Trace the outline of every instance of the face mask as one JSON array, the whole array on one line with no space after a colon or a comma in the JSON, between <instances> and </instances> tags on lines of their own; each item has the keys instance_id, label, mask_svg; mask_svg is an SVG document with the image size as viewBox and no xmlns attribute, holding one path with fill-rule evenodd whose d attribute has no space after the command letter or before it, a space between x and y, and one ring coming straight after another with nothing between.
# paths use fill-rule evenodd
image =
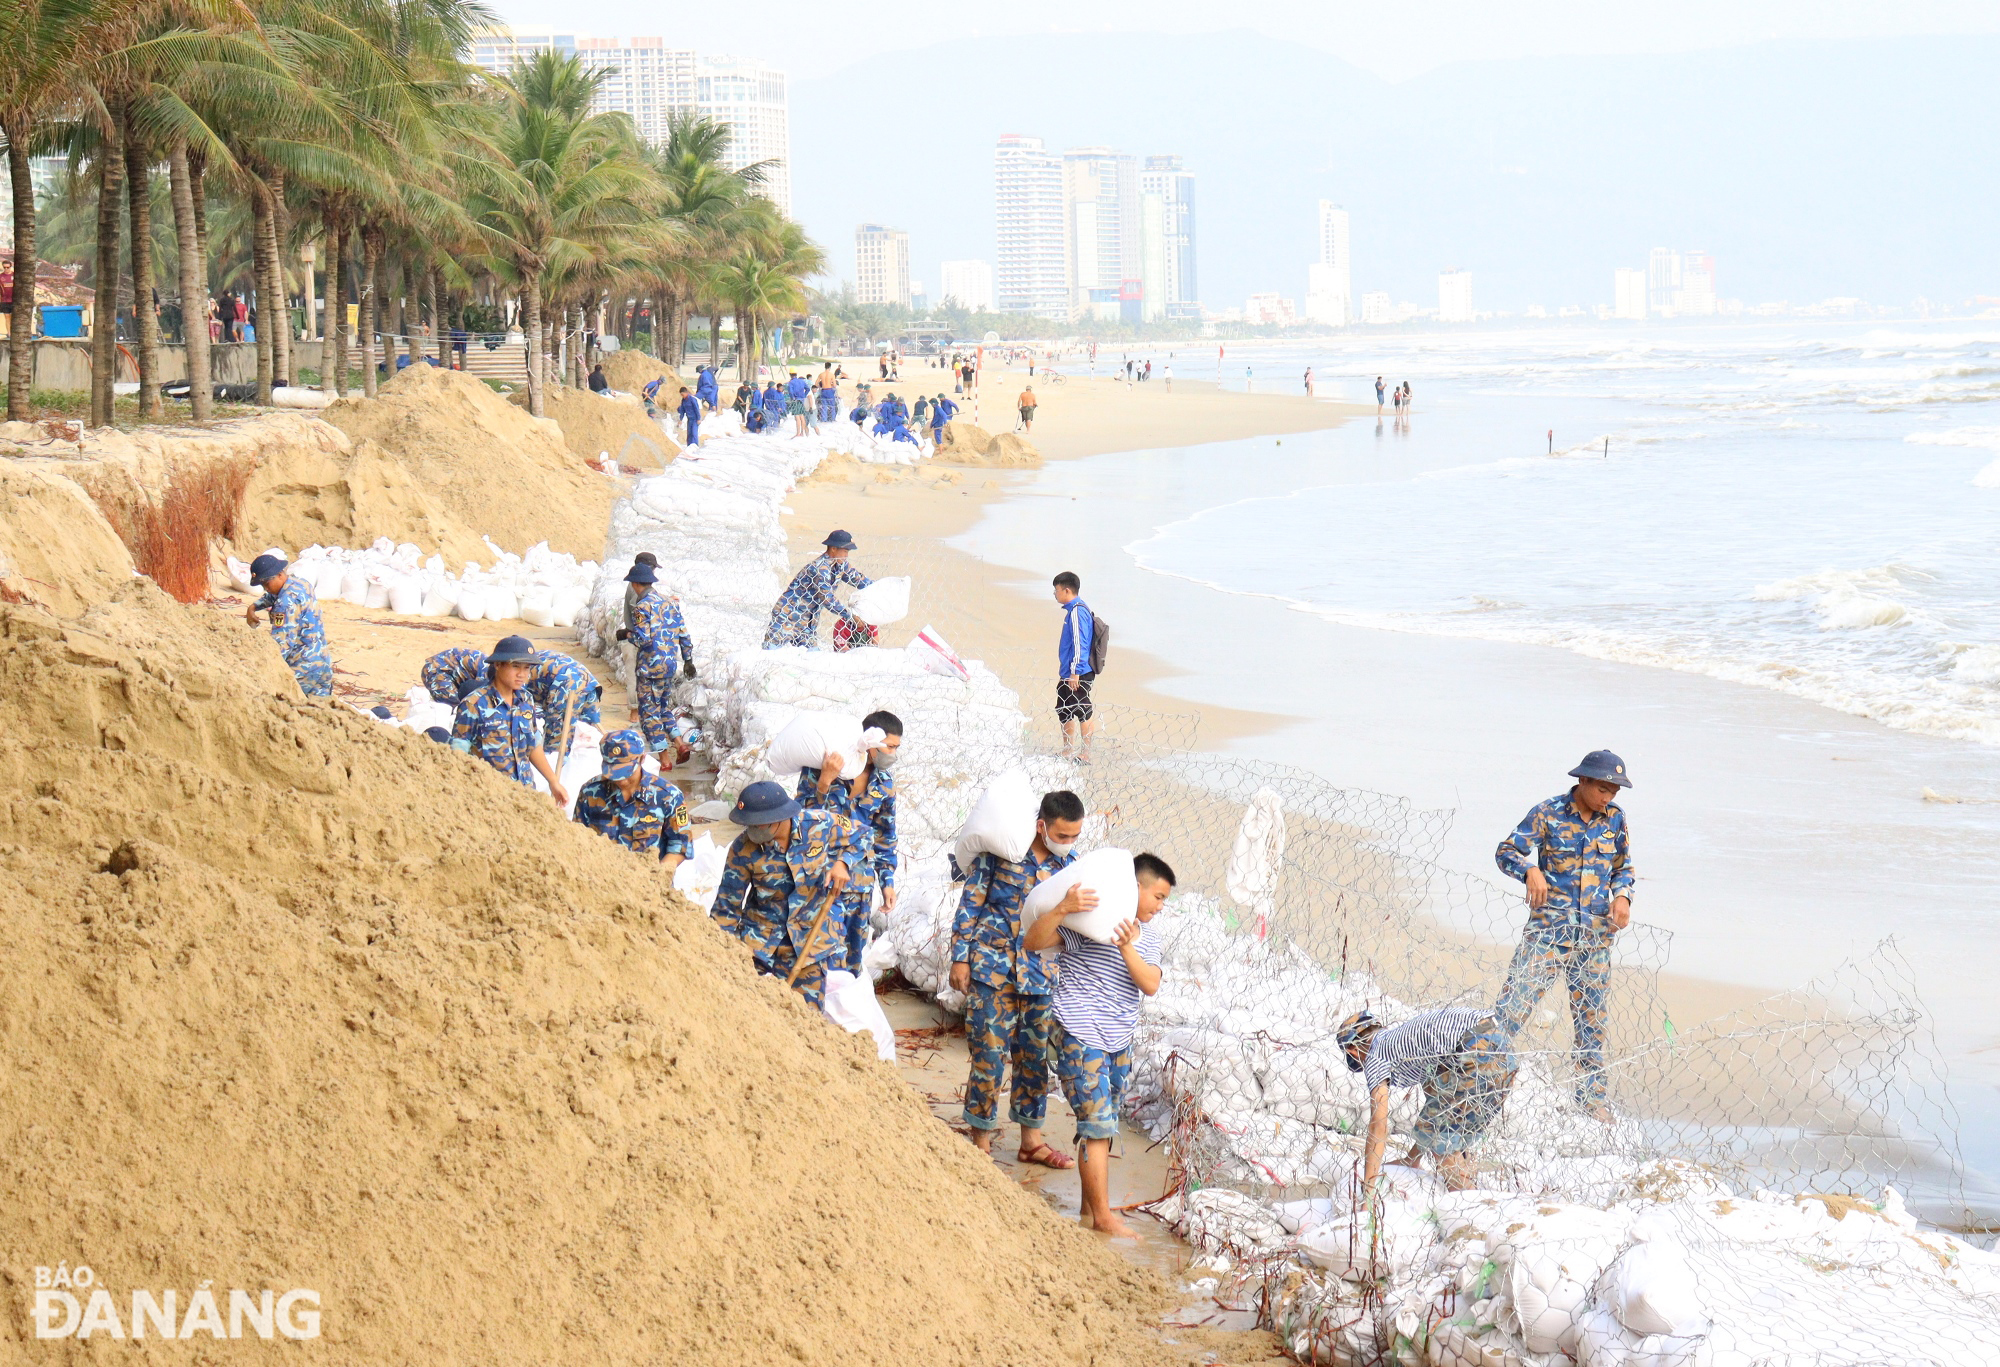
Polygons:
<instances>
[{"instance_id":1,"label":"face mask","mask_svg":"<svg viewBox=\"0 0 2000 1367\"><path fill-rule=\"evenodd\" d=\"M767 845L775 841L780 831L780 825L753 825L746 828L746 836L753 844L762 845Z\"/></svg>"},{"instance_id":2,"label":"face mask","mask_svg":"<svg viewBox=\"0 0 2000 1367\"><path fill-rule=\"evenodd\" d=\"M1067 856L1074 849L1076 841L1059 842L1044 834L1044 843L1051 852L1058 857Z\"/></svg>"},{"instance_id":3,"label":"face mask","mask_svg":"<svg viewBox=\"0 0 2000 1367\"><path fill-rule=\"evenodd\" d=\"M875 768L883 770L891 769L896 763L899 752L887 750L872 750L870 754L870 762Z\"/></svg>"}]
</instances>

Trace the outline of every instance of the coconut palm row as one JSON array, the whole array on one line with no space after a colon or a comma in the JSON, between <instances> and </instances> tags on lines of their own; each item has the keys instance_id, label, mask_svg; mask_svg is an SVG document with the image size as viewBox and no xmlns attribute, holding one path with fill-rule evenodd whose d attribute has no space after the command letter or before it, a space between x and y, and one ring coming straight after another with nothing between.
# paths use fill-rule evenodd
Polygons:
<instances>
[{"instance_id":1,"label":"coconut palm row","mask_svg":"<svg viewBox=\"0 0 2000 1367\"><path fill-rule=\"evenodd\" d=\"M679 358L691 314L708 315L710 357L719 354L721 313L735 314L746 368L756 363L762 329L805 304L802 280L821 271L824 254L758 193L766 165L726 169L727 127L699 116L676 116L664 146L648 146L625 115L590 112L604 75L576 56L545 52L499 79L468 63L472 35L495 17L477 0L8 0L0 6L0 136L8 155L18 273L7 382L8 417L28 416L38 220L29 157L59 152L70 164L68 231L92 256L103 324L93 329L91 424L109 424L118 344L110 319L127 269L132 299L150 301L162 283L182 298L193 417L211 414L210 341L203 316L212 285L229 279L254 291L267 321L284 317L291 281L313 309L315 250L334 320L358 312L354 348L340 325L323 327L322 383L344 394L351 365L372 396L381 362L377 339L429 331L441 363L448 361L452 317L477 293L511 296L528 343L529 407L541 416L548 383L583 383L580 349L571 376L556 375L557 337L608 315L623 336L647 313L656 354ZM153 308L134 308L141 416L160 414L160 342ZM296 378L289 325L257 327L258 399L268 403L277 377Z\"/></svg>"}]
</instances>

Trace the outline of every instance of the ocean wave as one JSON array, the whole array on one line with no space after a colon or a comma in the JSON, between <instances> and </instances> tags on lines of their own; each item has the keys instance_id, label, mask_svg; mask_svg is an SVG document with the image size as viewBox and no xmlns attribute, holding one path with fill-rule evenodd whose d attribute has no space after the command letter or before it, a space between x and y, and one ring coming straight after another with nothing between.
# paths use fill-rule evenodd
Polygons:
<instances>
[{"instance_id":1,"label":"ocean wave","mask_svg":"<svg viewBox=\"0 0 2000 1367\"><path fill-rule=\"evenodd\" d=\"M1911 433L1904 438L1906 443L1994 450L2000 451L2000 426L1966 426L1939 432L1925 432ZM1975 473L1971 482L1975 487L2000 489L2000 459L1996 459Z\"/></svg>"},{"instance_id":2,"label":"ocean wave","mask_svg":"<svg viewBox=\"0 0 2000 1367\"><path fill-rule=\"evenodd\" d=\"M1854 630L1903 623L1910 615L1908 607L1888 595L1904 587L1900 576L1917 573L1899 565L1852 571L1831 570L1757 587L1751 594L1752 601L1769 602L1808 600L1822 630Z\"/></svg>"}]
</instances>

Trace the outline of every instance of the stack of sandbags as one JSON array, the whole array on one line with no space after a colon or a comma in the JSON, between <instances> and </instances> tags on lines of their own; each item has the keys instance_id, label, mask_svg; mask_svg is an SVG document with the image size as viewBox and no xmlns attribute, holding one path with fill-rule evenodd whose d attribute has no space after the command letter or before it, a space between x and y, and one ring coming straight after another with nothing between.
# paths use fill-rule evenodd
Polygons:
<instances>
[{"instance_id":1,"label":"stack of sandbags","mask_svg":"<svg viewBox=\"0 0 2000 1367\"><path fill-rule=\"evenodd\" d=\"M490 570L468 561L457 576L449 572L441 555L424 556L416 545L379 538L368 549L311 545L290 560L290 573L311 589L316 597L404 615L459 616L467 620L523 621L541 627L573 625L598 577L598 566L540 544L519 556L487 543L497 557ZM251 591L248 563L228 558L229 575L240 589ZM284 556L283 548L272 547L270 552Z\"/></svg>"}]
</instances>

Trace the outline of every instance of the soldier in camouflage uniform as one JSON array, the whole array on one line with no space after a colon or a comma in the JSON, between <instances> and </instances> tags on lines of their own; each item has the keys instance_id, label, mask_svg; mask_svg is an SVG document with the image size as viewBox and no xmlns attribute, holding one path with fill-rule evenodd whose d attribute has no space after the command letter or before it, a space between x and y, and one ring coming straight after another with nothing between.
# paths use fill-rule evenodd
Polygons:
<instances>
[{"instance_id":1,"label":"soldier in camouflage uniform","mask_svg":"<svg viewBox=\"0 0 2000 1367\"><path fill-rule=\"evenodd\" d=\"M435 702L454 707L470 692L487 681L486 654L473 647L448 648L429 657L420 670L420 682Z\"/></svg>"},{"instance_id":2,"label":"soldier in camouflage uniform","mask_svg":"<svg viewBox=\"0 0 2000 1367\"><path fill-rule=\"evenodd\" d=\"M532 789L536 772L542 774L558 807L567 807L567 795L542 746L544 722L526 687L533 670L538 653L524 636L503 637L487 660L492 681L473 690L460 702L452 732L451 747L479 758L505 776Z\"/></svg>"},{"instance_id":3,"label":"soldier in camouflage uniform","mask_svg":"<svg viewBox=\"0 0 2000 1367\"><path fill-rule=\"evenodd\" d=\"M711 913L723 927L748 945L759 973L788 977L806 949L811 926L867 864L871 846L866 831L851 818L830 812L805 810L776 783L767 781L746 786L730 816L746 830L731 845ZM838 925L830 909L794 987L816 1008L822 1002L826 973L845 953Z\"/></svg>"},{"instance_id":4,"label":"soldier in camouflage uniform","mask_svg":"<svg viewBox=\"0 0 2000 1367\"><path fill-rule=\"evenodd\" d=\"M1034 841L1021 861L1004 861L989 853L977 855L967 873L953 928L950 986L967 994L967 1033L972 1065L963 1118L975 1145L989 1154L998 1125L997 1102L1003 1071L1011 1065L1010 1119L1020 1127L1019 1161L1060 1169L1073 1168L1075 1158L1048 1145L1041 1136L1049 1086L1048 1047L1056 973L1054 957L1024 950L1022 909L1028 893L1046 877L1070 864L1085 812L1074 793L1059 790L1043 796Z\"/></svg>"},{"instance_id":5,"label":"soldier in camouflage uniform","mask_svg":"<svg viewBox=\"0 0 2000 1367\"><path fill-rule=\"evenodd\" d=\"M868 868L845 893L841 909L846 956L844 965L849 972L859 975L874 888L880 887L885 912L893 912L896 904L897 847L895 781L891 771L902 744L903 725L894 714L881 710L863 719L864 734L879 730L883 739L868 750L863 772L850 780L843 774L844 758L836 752L825 756L821 767L801 769L795 797L802 805L847 815L864 826L871 837L871 854Z\"/></svg>"},{"instance_id":6,"label":"soldier in camouflage uniform","mask_svg":"<svg viewBox=\"0 0 2000 1367\"><path fill-rule=\"evenodd\" d=\"M529 694L541 711L548 729L546 748L559 765L567 758L577 722L600 725L599 704L601 685L580 662L562 651L545 650L539 653L535 672L528 685ZM566 715L570 725L564 726Z\"/></svg>"},{"instance_id":7,"label":"soldier in camouflage uniform","mask_svg":"<svg viewBox=\"0 0 2000 1367\"><path fill-rule=\"evenodd\" d=\"M246 611L245 619L252 627L259 625L258 612L267 610L271 615L270 631L287 666L291 668L300 687L307 696L330 697L333 691L333 675L324 630L313 590L302 580L293 580L287 572L288 562L269 553L255 557L250 570L251 580L265 591Z\"/></svg>"},{"instance_id":8,"label":"soldier in camouflage uniform","mask_svg":"<svg viewBox=\"0 0 2000 1367\"><path fill-rule=\"evenodd\" d=\"M635 851L656 854L670 874L692 853L691 824L682 792L676 785L643 772L642 763L647 750L643 733L626 728L607 735L600 744L604 769L581 786L573 820Z\"/></svg>"},{"instance_id":9,"label":"soldier in camouflage uniform","mask_svg":"<svg viewBox=\"0 0 2000 1367\"><path fill-rule=\"evenodd\" d=\"M865 625L835 595L835 588L843 583L860 590L873 582L848 563L849 554L856 546L850 533L837 529L824 540L825 552L800 569L774 605L762 648L771 649L794 646L816 648L820 612L825 609L847 623L856 634L865 635Z\"/></svg>"},{"instance_id":10,"label":"soldier in camouflage uniform","mask_svg":"<svg viewBox=\"0 0 2000 1367\"><path fill-rule=\"evenodd\" d=\"M638 596L630 603L630 627L619 629L617 640L629 639L636 645L634 702L640 725L654 754L673 746L671 692L677 663L688 678L695 675L692 644L676 602L653 586L658 578L656 567L636 560L626 575L626 582L639 586Z\"/></svg>"},{"instance_id":11,"label":"soldier in camouflage uniform","mask_svg":"<svg viewBox=\"0 0 2000 1367\"><path fill-rule=\"evenodd\" d=\"M1568 982L1577 1066L1574 1095L1579 1106L1599 1120L1610 1122L1603 1057L1610 950L1615 933L1629 924L1634 875L1624 814L1611 798L1632 785L1622 760L1610 751L1594 751L1568 773L1579 781L1566 793L1537 804L1495 851L1501 871L1525 883L1531 913L1493 1014L1509 1038L1517 1035L1546 991L1560 977Z\"/></svg>"}]
</instances>

